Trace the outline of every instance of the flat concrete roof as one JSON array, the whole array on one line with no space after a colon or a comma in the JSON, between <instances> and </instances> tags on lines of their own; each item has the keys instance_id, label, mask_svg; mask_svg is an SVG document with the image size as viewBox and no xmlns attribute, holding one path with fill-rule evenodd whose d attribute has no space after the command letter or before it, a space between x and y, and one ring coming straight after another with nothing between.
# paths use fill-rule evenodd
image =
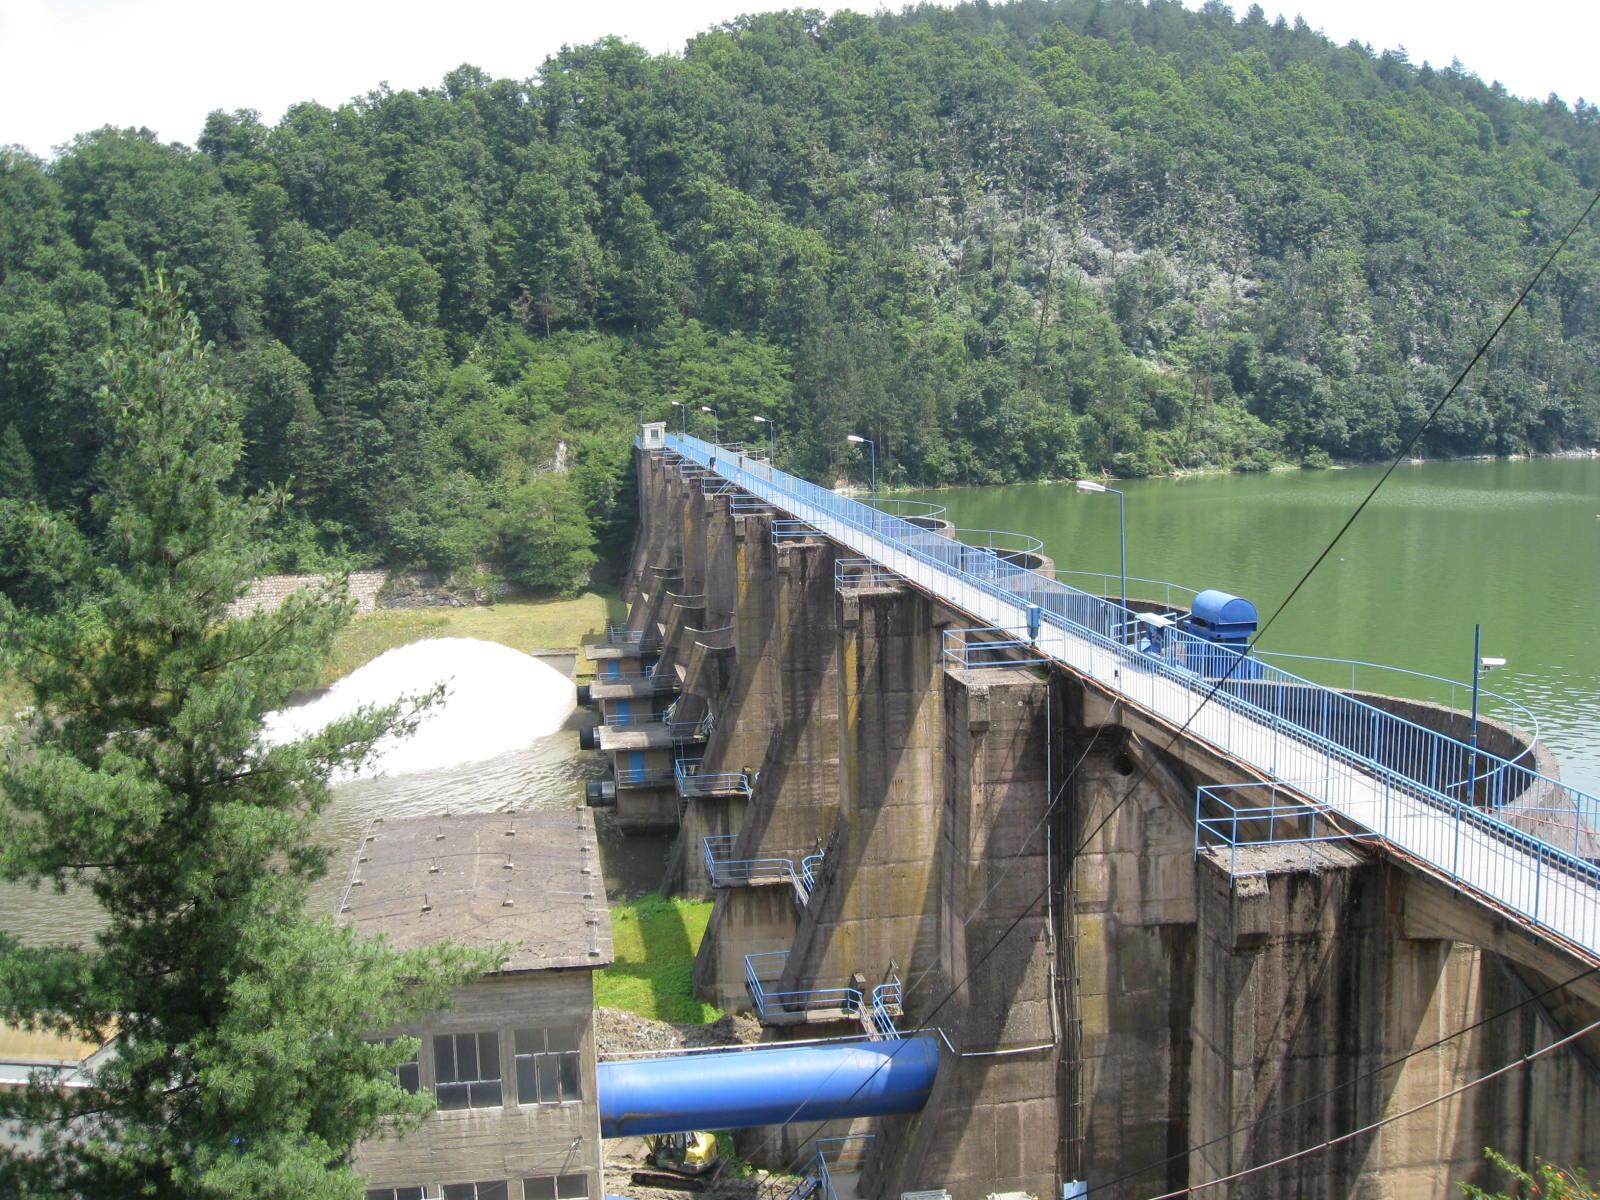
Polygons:
<instances>
[{"instance_id":1,"label":"flat concrete roof","mask_svg":"<svg viewBox=\"0 0 1600 1200\"><path fill-rule=\"evenodd\" d=\"M385 934L396 948L411 949L449 938L472 947L509 943L508 958L495 974L607 965L613 958L611 931L592 813L584 806L568 809L377 819L366 830L339 907L338 919L366 935Z\"/></svg>"},{"instance_id":2,"label":"flat concrete roof","mask_svg":"<svg viewBox=\"0 0 1600 1200\"><path fill-rule=\"evenodd\" d=\"M659 749L670 749L673 745L672 735L666 724L658 722L649 724L623 726L603 725L597 726L597 747L603 751L625 751Z\"/></svg>"},{"instance_id":3,"label":"flat concrete roof","mask_svg":"<svg viewBox=\"0 0 1600 1200\"><path fill-rule=\"evenodd\" d=\"M621 682L607 680L605 676L597 676L591 686L591 697L596 700L648 698L668 692L672 689L658 686L651 678Z\"/></svg>"}]
</instances>

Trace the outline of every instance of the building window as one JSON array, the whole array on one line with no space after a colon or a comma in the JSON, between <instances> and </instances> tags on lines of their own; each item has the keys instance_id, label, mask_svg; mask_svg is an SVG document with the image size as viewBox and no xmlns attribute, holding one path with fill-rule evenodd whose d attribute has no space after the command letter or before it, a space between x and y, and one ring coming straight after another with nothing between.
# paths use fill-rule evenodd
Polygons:
<instances>
[{"instance_id":1,"label":"building window","mask_svg":"<svg viewBox=\"0 0 1600 1200\"><path fill-rule=\"evenodd\" d=\"M503 1102L498 1033L436 1034L433 1039L435 1064L435 1092L438 1105L441 1109L483 1108L500 1106Z\"/></svg>"},{"instance_id":2,"label":"building window","mask_svg":"<svg viewBox=\"0 0 1600 1200\"><path fill-rule=\"evenodd\" d=\"M517 1099L519 1104L556 1103L581 1100L580 1033L577 1029L533 1029L515 1031L514 1040Z\"/></svg>"},{"instance_id":3,"label":"building window","mask_svg":"<svg viewBox=\"0 0 1600 1200\"><path fill-rule=\"evenodd\" d=\"M504 1181L481 1181L467 1183L445 1184L443 1188L443 1200L508 1200L508 1184Z\"/></svg>"},{"instance_id":4,"label":"building window","mask_svg":"<svg viewBox=\"0 0 1600 1200\"><path fill-rule=\"evenodd\" d=\"M589 1193L589 1176L586 1172L551 1176L530 1177L523 1180L523 1200L587 1200Z\"/></svg>"},{"instance_id":5,"label":"building window","mask_svg":"<svg viewBox=\"0 0 1600 1200\"><path fill-rule=\"evenodd\" d=\"M429 1200L428 1192L424 1186L367 1189L365 1193L365 1200Z\"/></svg>"},{"instance_id":6,"label":"building window","mask_svg":"<svg viewBox=\"0 0 1600 1200\"><path fill-rule=\"evenodd\" d=\"M399 1086L407 1092L417 1093L420 1089L419 1051L406 1061L395 1065L392 1069ZM392 1045L398 1038L386 1038L384 1039L369 1039L370 1044L387 1046ZM400 1200L409 1200L406 1196Z\"/></svg>"}]
</instances>

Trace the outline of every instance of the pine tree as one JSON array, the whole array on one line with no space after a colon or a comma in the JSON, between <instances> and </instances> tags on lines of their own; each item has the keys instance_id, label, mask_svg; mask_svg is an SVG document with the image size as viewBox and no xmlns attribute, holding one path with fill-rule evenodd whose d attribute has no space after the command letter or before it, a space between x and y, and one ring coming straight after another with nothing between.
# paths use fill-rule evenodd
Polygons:
<instances>
[{"instance_id":1,"label":"pine tree","mask_svg":"<svg viewBox=\"0 0 1600 1200\"><path fill-rule=\"evenodd\" d=\"M0 500L31 501L39 497L34 462L14 422L10 422L0 432Z\"/></svg>"},{"instance_id":2,"label":"pine tree","mask_svg":"<svg viewBox=\"0 0 1600 1200\"><path fill-rule=\"evenodd\" d=\"M418 1119L430 1102L397 1087L391 1069L416 1043L374 1044L363 1036L444 1004L453 985L492 964L458 947L402 954L306 911L308 885L326 871L327 853L312 836L332 769L359 761L378 737L409 719L395 709L364 712L298 744L267 749L260 743L262 716L311 683L351 605L342 588L299 594L278 611L229 622L225 611L261 566L262 531L276 498L242 498L228 490L242 444L230 397L211 383L211 362L180 296L158 276L107 357L100 404L108 437L94 510L97 535L85 597L53 612L23 611L0 598L0 646L46 716L25 743L8 747L0 763L0 875L62 890L88 888L105 914L92 945L30 947L0 932L0 1019L84 1038L115 1034L114 1053L85 1089L0 1089L0 1114L39 1138L37 1151L0 1152L0 1194L106 1197L359 1197L362 1183L347 1167L353 1143Z\"/></svg>"}]
</instances>

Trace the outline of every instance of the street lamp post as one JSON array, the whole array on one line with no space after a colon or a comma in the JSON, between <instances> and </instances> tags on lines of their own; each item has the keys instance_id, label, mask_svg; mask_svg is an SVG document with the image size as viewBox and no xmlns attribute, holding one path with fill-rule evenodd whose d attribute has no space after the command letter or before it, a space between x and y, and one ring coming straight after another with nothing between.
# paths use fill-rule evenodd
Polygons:
<instances>
[{"instance_id":1,"label":"street lamp post","mask_svg":"<svg viewBox=\"0 0 1600 1200\"><path fill-rule=\"evenodd\" d=\"M775 423L765 416L756 415L751 418L755 422L766 426L768 435L769 447L769 466L773 465L775 450Z\"/></svg>"},{"instance_id":2,"label":"street lamp post","mask_svg":"<svg viewBox=\"0 0 1600 1200\"><path fill-rule=\"evenodd\" d=\"M718 416L715 410L711 406L701 405L700 411L711 415L713 419L713 444L717 444L720 442Z\"/></svg>"},{"instance_id":3,"label":"street lamp post","mask_svg":"<svg viewBox=\"0 0 1600 1200\"><path fill-rule=\"evenodd\" d=\"M876 466L876 449L874 440L851 433L847 435L847 441L857 444L864 444L868 445L871 458L871 493L873 497L877 497Z\"/></svg>"},{"instance_id":4,"label":"street lamp post","mask_svg":"<svg viewBox=\"0 0 1600 1200\"><path fill-rule=\"evenodd\" d=\"M687 407L684 402L677 400L673 400L669 403L680 410L680 434L686 434Z\"/></svg>"},{"instance_id":5,"label":"street lamp post","mask_svg":"<svg viewBox=\"0 0 1600 1200\"><path fill-rule=\"evenodd\" d=\"M1505 665L1506 661L1503 657L1485 657L1481 655L1481 624L1475 624L1474 639L1474 656L1472 684L1471 732L1470 740L1471 754L1469 774L1467 782L1469 803L1474 797L1476 788L1478 749L1478 723L1480 680L1482 676L1497 668Z\"/></svg>"},{"instance_id":6,"label":"street lamp post","mask_svg":"<svg viewBox=\"0 0 1600 1200\"><path fill-rule=\"evenodd\" d=\"M1120 603L1125 613L1127 609L1127 568L1126 543L1125 494L1121 491L1090 480L1078 480L1075 486L1078 491L1084 493L1105 493L1116 494L1119 499L1119 528L1121 579Z\"/></svg>"}]
</instances>

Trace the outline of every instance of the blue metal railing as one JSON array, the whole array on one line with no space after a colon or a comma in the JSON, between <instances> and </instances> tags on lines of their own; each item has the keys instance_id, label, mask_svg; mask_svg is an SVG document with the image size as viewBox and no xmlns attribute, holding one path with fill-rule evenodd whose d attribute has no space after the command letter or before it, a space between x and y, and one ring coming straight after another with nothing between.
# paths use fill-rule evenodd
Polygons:
<instances>
[{"instance_id":1,"label":"blue metal railing","mask_svg":"<svg viewBox=\"0 0 1600 1200\"><path fill-rule=\"evenodd\" d=\"M781 1013L787 1015L837 1011L845 1017L860 1019L870 1038L899 1040L902 1036L894 1022L901 1009L904 987L898 977L892 976L866 993L854 987L816 988L782 991L772 989L780 981L790 952L783 950L745 955L746 985L759 1016L765 1021Z\"/></svg>"},{"instance_id":2,"label":"blue metal railing","mask_svg":"<svg viewBox=\"0 0 1600 1200\"><path fill-rule=\"evenodd\" d=\"M673 770L665 767L651 768L617 768L615 772L615 781L618 787L663 787L673 785L675 778Z\"/></svg>"},{"instance_id":3,"label":"blue metal railing","mask_svg":"<svg viewBox=\"0 0 1600 1200\"><path fill-rule=\"evenodd\" d=\"M679 759L675 765L675 775L678 794L685 798L701 798L719 796L742 795L748 798L752 791L750 777L743 772L701 773L695 765L698 760L691 762Z\"/></svg>"},{"instance_id":4,"label":"blue metal railing","mask_svg":"<svg viewBox=\"0 0 1600 1200\"><path fill-rule=\"evenodd\" d=\"M869 1036L878 1039L900 1040L902 1036L895 1023L894 1015L901 1011L903 996L903 986L897 977L873 987L870 997L870 1005L866 1022L869 1027Z\"/></svg>"},{"instance_id":5,"label":"blue metal railing","mask_svg":"<svg viewBox=\"0 0 1600 1200\"><path fill-rule=\"evenodd\" d=\"M818 854L802 860L801 869L797 871L792 859L781 857L738 859L733 857L738 835L710 835L703 838L703 854L708 877L714 887L749 886L774 883L788 883L794 890L796 901L802 905L808 903L814 884L812 869L808 864L820 863L822 856Z\"/></svg>"},{"instance_id":6,"label":"blue metal railing","mask_svg":"<svg viewBox=\"0 0 1600 1200\"><path fill-rule=\"evenodd\" d=\"M944 520L948 511L946 506L932 502L908 499L873 497L862 502L877 510L909 520Z\"/></svg>"},{"instance_id":7,"label":"blue metal railing","mask_svg":"<svg viewBox=\"0 0 1600 1200\"><path fill-rule=\"evenodd\" d=\"M1170 581L1128 576L1130 599L1157 600L1170 607L1191 608L1198 590ZM1116 597L1122 584L1120 573L1112 572L1066 569L1055 569L1054 576L1057 580L1069 584L1075 588L1101 597Z\"/></svg>"},{"instance_id":8,"label":"blue metal railing","mask_svg":"<svg viewBox=\"0 0 1600 1200\"><path fill-rule=\"evenodd\" d=\"M671 720L666 723L669 735L676 744L708 738L715 726L715 713L709 712L697 720Z\"/></svg>"},{"instance_id":9,"label":"blue metal railing","mask_svg":"<svg viewBox=\"0 0 1600 1200\"><path fill-rule=\"evenodd\" d=\"M1197 789L1196 802L1195 854L1207 849L1228 848L1229 875L1238 875L1237 859L1239 847L1370 840L1377 836L1369 831L1353 831L1336 824L1330 811L1298 801L1299 786L1282 783L1251 783L1234 785L1203 786ZM1238 803L1230 797L1247 797Z\"/></svg>"},{"instance_id":10,"label":"blue metal railing","mask_svg":"<svg viewBox=\"0 0 1600 1200\"><path fill-rule=\"evenodd\" d=\"M602 725L621 728L642 726L662 723L665 715L661 712L639 713L627 712L629 713L601 714L599 722Z\"/></svg>"},{"instance_id":11,"label":"blue metal railing","mask_svg":"<svg viewBox=\"0 0 1600 1200\"><path fill-rule=\"evenodd\" d=\"M1297 780L1302 796L1349 815L1456 885L1477 893L1595 958L1600 958L1600 867L1576 853L1593 840L1583 815L1600 807L1594 797L1444 734L1264 662L1250 661L1249 677L1221 680L1224 649L1182 629L1166 630L1158 655L1127 644L1128 609L1023 566L735 454L720 451L698 438L668 435L669 448L687 459L707 463L716 455L716 471L819 531L983 619L1008 628L1020 627L1030 606L1040 609L1040 649L1270 777ZM1500 800L1503 816L1464 802L1460 781L1494 775L1494 793L1471 792L1479 804ZM1542 830L1538 837L1517 826L1524 819Z\"/></svg>"},{"instance_id":12,"label":"blue metal railing","mask_svg":"<svg viewBox=\"0 0 1600 1200\"><path fill-rule=\"evenodd\" d=\"M843 987L777 990L773 987L781 980L789 952L784 950L745 955L745 976L747 988L759 1018L766 1020L782 1015L838 1012L846 1017L859 1017L863 1007L863 995L857 988Z\"/></svg>"},{"instance_id":13,"label":"blue metal railing","mask_svg":"<svg viewBox=\"0 0 1600 1200\"><path fill-rule=\"evenodd\" d=\"M711 835L703 838L703 853L708 875L713 886L747 886L764 883L787 883L796 886L796 873L792 859L778 857L745 859L736 859L732 857L738 835Z\"/></svg>"},{"instance_id":14,"label":"blue metal railing","mask_svg":"<svg viewBox=\"0 0 1600 1200\"><path fill-rule=\"evenodd\" d=\"M834 563L835 583L837 588L890 586L903 584L906 580L868 558L836 558Z\"/></svg>"},{"instance_id":15,"label":"blue metal railing","mask_svg":"<svg viewBox=\"0 0 1600 1200\"><path fill-rule=\"evenodd\" d=\"M825 853L820 851L802 858L800 872L803 888L808 898L815 891L817 884L816 876L820 871L825 858Z\"/></svg>"},{"instance_id":16,"label":"blue metal railing","mask_svg":"<svg viewBox=\"0 0 1600 1200\"><path fill-rule=\"evenodd\" d=\"M1032 640L1028 638L1026 629L1008 630L989 627L945 630L943 636L943 656L962 669L1037 664L1047 661Z\"/></svg>"},{"instance_id":17,"label":"blue metal railing","mask_svg":"<svg viewBox=\"0 0 1600 1200\"><path fill-rule=\"evenodd\" d=\"M780 541L819 537L819 531L807 522L800 520L779 518L771 522L771 537L775 543Z\"/></svg>"},{"instance_id":18,"label":"blue metal railing","mask_svg":"<svg viewBox=\"0 0 1600 1200\"><path fill-rule=\"evenodd\" d=\"M649 684L653 692L659 693L676 690L681 686L674 673L670 672L657 673L652 670L621 672L615 674L598 674L590 680L591 685L628 684Z\"/></svg>"},{"instance_id":19,"label":"blue metal railing","mask_svg":"<svg viewBox=\"0 0 1600 1200\"><path fill-rule=\"evenodd\" d=\"M783 1200L841 1200L832 1175L836 1171L844 1173L860 1171L876 1135L866 1134L821 1138L816 1141L816 1151L800 1182L785 1196Z\"/></svg>"},{"instance_id":20,"label":"blue metal railing","mask_svg":"<svg viewBox=\"0 0 1600 1200\"><path fill-rule=\"evenodd\" d=\"M660 648L661 640L659 635L641 630L631 630L612 622L608 628L606 642L611 645L637 649L643 652L653 651Z\"/></svg>"}]
</instances>

